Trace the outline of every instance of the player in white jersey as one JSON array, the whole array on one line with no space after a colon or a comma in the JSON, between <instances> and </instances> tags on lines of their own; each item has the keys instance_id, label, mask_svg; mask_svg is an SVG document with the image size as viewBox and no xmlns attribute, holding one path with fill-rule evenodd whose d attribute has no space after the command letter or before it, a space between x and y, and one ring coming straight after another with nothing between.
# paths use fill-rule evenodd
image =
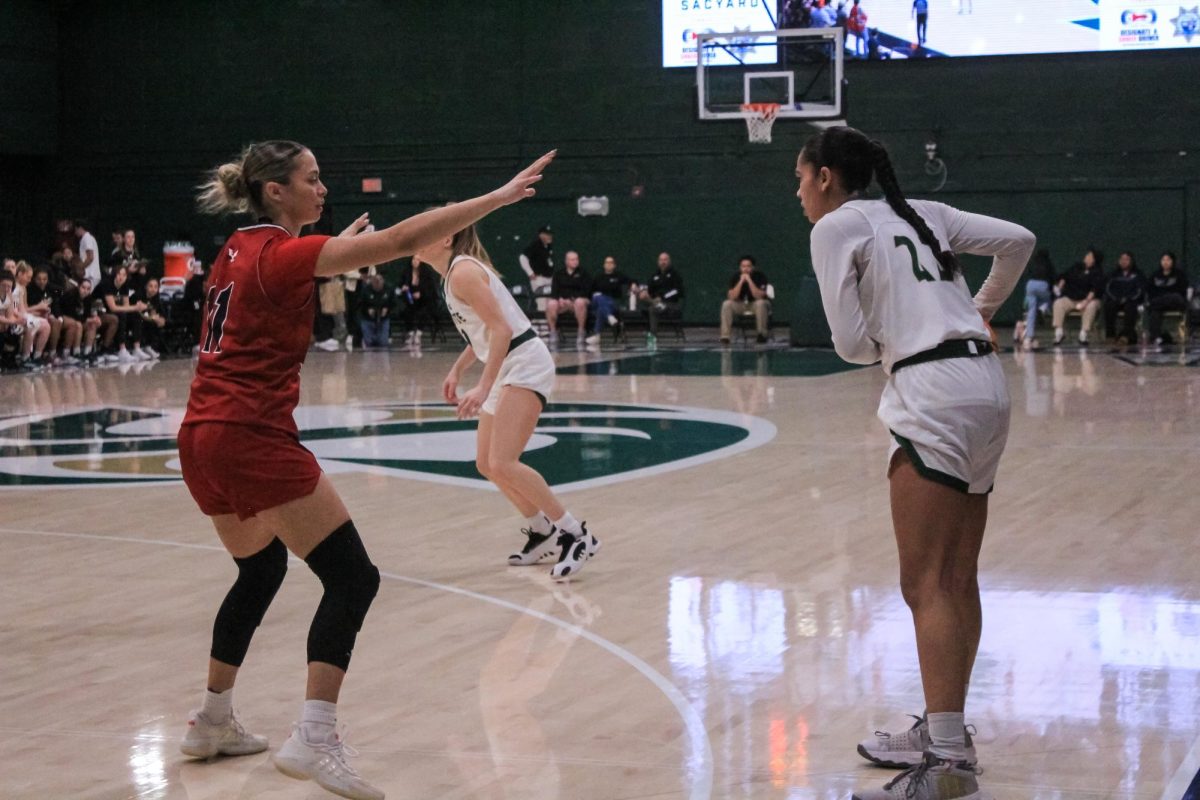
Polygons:
<instances>
[{"instance_id":1,"label":"player in white jersey","mask_svg":"<svg viewBox=\"0 0 1200 800\"><path fill-rule=\"evenodd\" d=\"M476 464L478 471L498 487L529 522L524 549L508 557L509 565L533 565L559 554L550 574L558 581L575 576L599 547L599 541L559 501L540 473L519 461L555 384L555 364L551 355L493 268L473 225L416 254L442 276L446 303L456 326L468 343L443 382L443 397L457 407L460 420L479 415ZM478 359L485 365L477 385L458 398L457 389L463 373Z\"/></svg>"},{"instance_id":2,"label":"player in white jersey","mask_svg":"<svg viewBox=\"0 0 1200 800\"><path fill-rule=\"evenodd\" d=\"M1009 428L1009 397L1003 371L991 340L989 319L1014 288L1034 248L1035 237L1021 226L930 202L908 202L901 191L885 147L853 128L832 127L810 138L797 160L798 196L813 227L811 238L812 259L836 350L847 361L863 364L881 363L889 378L877 413L894 438L889 455L892 516L899 550L901 590L913 616L927 712L909 732L879 735L860 744L859 752L878 764L909 768L882 789L856 793L855 800L977 800L982 797L974 771L975 757L963 720L966 693L982 627L976 564L987 519L987 503ZM972 299L955 252L993 256L992 272ZM884 200L862 199L873 177L883 188Z\"/></svg>"}]
</instances>

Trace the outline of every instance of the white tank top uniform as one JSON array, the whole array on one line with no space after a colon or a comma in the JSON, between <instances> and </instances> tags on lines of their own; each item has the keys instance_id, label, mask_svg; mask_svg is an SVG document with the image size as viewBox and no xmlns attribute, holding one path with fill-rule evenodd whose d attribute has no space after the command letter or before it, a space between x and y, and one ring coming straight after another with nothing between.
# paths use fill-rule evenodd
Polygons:
<instances>
[{"instance_id":1,"label":"white tank top uniform","mask_svg":"<svg viewBox=\"0 0 1200 800\"><path fill-rule=\"evenodd\" d=\"M0 300L0 316L9 316L17 307L17 299L11 291L7 298ZM20 324L13 324L7 327L8 332L15 335L21 335L24 331L24 326ZM0 332L4 332L1 328Z\"/></svg>"},{"instance_id":2,"label":"white tank top uniform","mask_svg":"<svg viewBox=\"0 0 1200 800\"><path fill-rule=\"evenodd\" d=\"M25 322L25 327L36 333L43 327L50 325L47 320L26 310L23 314ZM18 308L28 308L26 287L18 285L14 285L10 296Z\"/></svg>"},{"instance_id":3,"label":"white tank top uniform","mask_svg":"<svg viewBox=\"0 0 1200 800\"><path fill-rule=\"evenodd\" d=\"M1014 289L1035 246L1035 237L1020 225L927 201L910 201L947 251L995 257L990 274L973 299L961 273L944 274L932 250L921 242L915 230L882 200L854 200L821 218L810 236L813 264L837 354L857 365L880 362L889 377L877 414L893 435L888 460L902 447L922 476L970 494L990 493L1009 432L1010 403L1006 380L985 324Z\"/></svg>"},{"instance_id":4,"label":"white tank top uniform","mask_svg":"<svg viewBox=\"0 0 1200 800\"><path fill-rule=\"evenodd\" d=\"M480 361L487 362L489 355L489 333L484 323L473 309L455 296L450 288L449 278L456 266L465 261L484 271L489 283L489 287L513 333L508 350L495 383L482 407L483 413L494 414L502 387L508 385L530 389L540 397L544 406L548 402L554 387L556 370L553 358L545 344L534 332L530 322L497 275L471 256L461 255L453 258L444 280L444 293L448 309L456 327Z\"/></svg>"}]
</instances>

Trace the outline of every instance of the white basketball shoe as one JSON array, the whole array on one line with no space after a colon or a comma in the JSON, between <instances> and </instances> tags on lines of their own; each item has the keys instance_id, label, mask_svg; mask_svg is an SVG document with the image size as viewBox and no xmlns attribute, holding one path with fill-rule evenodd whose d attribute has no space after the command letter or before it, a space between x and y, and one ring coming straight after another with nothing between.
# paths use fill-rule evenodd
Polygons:
<instances>
[{"instance_id":1,"label":"white basketball shoe","mask_svg":"<svg viewBox=\"0 0 1200 800\"><path fill-rule=\"evenodd\" d=\"M353 800L385 800L384 792L369 784L349 764L347 758L359 755L338 737L331 742L312 743L304 739L300 724L295 724L292 733L273 757L273 763L282 774L300 780L314 780L319 786L336 795Z\"/></svg>"},{"instance_id":2,"label":"white basketball shoe","mask_svg":"<svg viewBox=\"0 0 1200 800\"><path fill-rule=\"evenodd\" d=\"M215 723L198 710L189 714L187 731L179 749L186 755L195 758L208 759L219 755L232 756L251 755L268 749L268 738L248 733L232 713L225 722Z\"/></svg>"},{"instance_id":3,"label":"white basketball shoe","mask_svg":"<svg viewBox=\"0 0 1200 800\"><path fill-rule=\"evenodd\" d=\"M916 721L910 729L897 733L876 731L874 737L859 743L857 750L860 755L879 766L904 769L916 766L923 762L925 752L932 744L929 732L927 718L923 716L909 715ZM964 729L966 748L966 763L973 767L977 762L976 750L971 737L972 727L967 725Z\"/></svg>"},{"instance_id":4,"label":"white basketball shoe","mask_svg":"<svg viewBox=\"0 0 1200 800\"><path fill-rule=\"evenodd\" d=\"M579 536L563 531L558 538L558 545L561 549L558 562L552 567L551 576L557 581L566 581L577 575L584 565L600 549L600 541L587 532L586 523L581 523L581 532Z\"/></svg>"},{"instance_id":5,"label":"white basketball shoe","mask_svg":"<svg viewBox=\"0 0 1200 800\"><path fill-rule=\"evenodd\" d=\"M514 566L525 566L534 565L552 557L559 555L559 538L556 527L551 526L551 531L546 534L537 533L529 528L522 528L521 532L527 536L527 540L522 550L508 556L508 564Z\"/></svg>"}]
</instances>

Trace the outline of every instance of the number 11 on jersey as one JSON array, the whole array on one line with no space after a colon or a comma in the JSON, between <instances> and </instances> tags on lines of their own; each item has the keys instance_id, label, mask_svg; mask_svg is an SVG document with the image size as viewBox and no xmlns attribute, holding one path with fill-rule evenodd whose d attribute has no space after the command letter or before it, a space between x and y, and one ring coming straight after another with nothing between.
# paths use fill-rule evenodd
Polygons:
<instances>
[{"instance_id":1,"label":"number 11 on jersey","mask_svg":"<svg viewBox=\"0 0 1200 800\"><path fill-rule=\"evenodd\" d=\"M227 317L234 284L230 284L220 289L214 286L209 288L206 303L206 312L208 328L201 350L202 354L221 353L221 341L223 337L223 328Z\"/></svg>"}]
</instances>

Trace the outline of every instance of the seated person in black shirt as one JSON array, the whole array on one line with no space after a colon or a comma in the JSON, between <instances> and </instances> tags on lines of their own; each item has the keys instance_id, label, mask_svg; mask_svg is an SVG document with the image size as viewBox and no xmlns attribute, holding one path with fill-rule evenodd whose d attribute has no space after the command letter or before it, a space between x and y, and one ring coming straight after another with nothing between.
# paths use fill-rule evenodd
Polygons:
<instances>
[{"instance_id":1,"label":"seated person in black shirt","mask_svg":"<svg viewBox=\"0 0 1200 800\"><path fill-rule=\"evenodd\" d=\"M1119 344L1128 344L1137 341L1136 325L1139 312L1138 306L1144 299L1144 278L1138 269L1133 254L1126 251L1120 254L1117 268L1108 279L1105 290L1104 313L1107 339L1116 339ZM1118 336L1117 326L1117 317L1119 312L1124 312L1123 324Z\"/></svg>"},{"instance_id":2,"label":"seated person in black shirt","mask_svg":"<svg viewBox=\"0 0 1200 800\"><path fill-rule=\"evenodd\" d=\"M395 292L400 303L400 313L406 332L406 344L417 346L421 345L421 331L420 326L423 320L431 323L437 310L438 298L438 274L430 265L421 263L417 257L413 256L410 264L401 270L397 287Z\"/></svg>"},{"instance_id":3,"label":"seated person in black shirt","mask_svg":"<svg viewBox=\"0 0 1200 800\"><path fill-rule=\"evenodd\" d=\"M1101 300L1105 286L1105 277L1102 270L1103 254L1094 248L1089 248L1082 261L1075 264L1058 279L1054 293L1057 297L1052 306L1053 325L1055 329L1054 344L1060 344L1064 337L1064 324L1067 313L1078 310L1082 316L1082 325L1079 335L1079 342L1086 346L1088 342L1088 334L1101 308Z\"/></svg>"},{"instance_id":4,"label":"seated person in black shirt","mask_svg":"<svg viewBox=\"0 0 1200 800\"><path fill-rule=\"evenodd\" d=\"M539 229L537 236L532 240L519 257L521 268L528 278L531 290L535 296L552 285L552 278L554 271L553 234L548 224ZM544 311L547 300L543 297L537 297L537 309Z\"/></svg>"},{"instance_id":5,"label":"seated person in black shirt","mask_svg":"<svg viewBox=\"0 0 1200 800\"><path fill-rule=\"evenodd\" d=\"M362 337L362 341L364 349L387 348L390 340L390 323L396 295L403 296L398 288L394 294L386 284L383 275L377 272L369 277L359 293L358 298L359 304L358 319ZM412 333L409 333L409 343L413 341Z\"/></svg>"},{"instance_id":6,"label":"seated person in black shirt","mask_svg":"<svg viewBox=\"0 0 1200 800\"><path fill-rule=\"evenodd\" d=\"M755 259L749 255L739 258L738 271L731 276L726 299L722 302L720 318L721 322L720 339L723 344L729 344L734 317L752 310L756 318L757 343L766 343L770 311L770 303L767 293L768 280L766 275L757 269Z\"/></svg>"},{"instance_id":7,"label":"seated person in black shirt","mask_svg":"<svg viewBox=\"0 0 1200 800\"><path fill-rule=\"evenodd\" d=\"M115 355L106 356L105 360L111 362L129 363L137 361L149 361L152 357L141 348L143 322L141 314L146 310L146 304L140 300L134 289L129 285L128 271L124 264L114 268L112 275L102 283L98 293L103 299L107 312L116 316L117 322L115 339L118 350Z\"/></svg>"},{"instance_id":8,"label":"seated person in black shirt","mask_svg":"<svg viewBox=\"0 0 1200 800\"><path fill-rule=\"evenodd\" d=\"M626 276L617 270L615 257L609 256L604 259L602 272L593 280L591 300L595 319L592 334L586 338L587 345L599 344L604 325L615 326L619 325L618 311L627 297L632 281Z\"/></svg>"},{"instance_id":9,"label":"seated person in black shirt","mask_svg":"<svg viewBox=\"0 0 1200 800\"><path fill-rule=\"evenodd\" d=\"M552 342L557 341L557 319L559 314L573 311L577 324L577 343L583 344L586 334L586 321L591 291L591 284L586 275L580 268L580 257L575 251L568 251L564 258L564 267L553 274L550 298L546 306L546 317Z\"/></svg>"},{"instance_id":10,"label":"seated person in black shirt","mask_svg":"<svg viewBox=\"0 0 1200 800\"><path fill-rule=\"evenodd\" d=\"M102 317L101 308L97 305L91 280L85 277L76 286L68 287L60 300L64 317L69 317L81 326L82 336L82 346L76 358L85 361L93 361L97 336L105 322ZM110 314L105 333L109 343L115 333L117 318Z\"/></svg>"},{"instance_id":11,"label":"seated person in black shirt","mask_svg":"<svg viewBox=\"0 0 1200 800\"><path fill-rule=\"evenodd\" d=\"M143 328L143 340L142 349L154 359L158 359L163 348L164 337L163 332L167 323L167 314L160 292L160 284L158 278L148 278L145 285L145 291L143 301L147 308L142 312Z\"/></svg>"},{"instance_id":12,"label":"seated person in black shirt","mask_svg":"<svg viewBox=\"0 0 1200 800\"><path fill-rule=\"evenodd\" d=\"M665 251L658 255L657 269L648 282L638 293L639 305L647 311L650 336L656 337L659 319L666 315L677 316L681 315L684 292L682 279L678 272L673 268L670 255Z\"/></svg>"},{"instance_id":13,"label":"seated person in black shirt","mask_svg":"<svg viewBox=\"0 0 1200 800\"><path fill-rule=\"evenodd\" d=\"M35 270L33 278L26 291L28 306L45 306L45 318L50 326L50 333L45 350L51 359L70 365L78 363L72 355L72 350L77 351L82 328L72 319L63 315L60 303L61 291L50 282L50 270L46 267L40 267ZM57 351L61 343L66 356L60 357Z\"/></svg>"},{"instance_id":14,"label":"seated person in black shirt","mask_svg":"<svg viewBox=\"0 0 1200 800\"><path fill-rule=\"evenodd\" d=\"M1163 315L1169 311L1186 312L1188 297L1188 287L1186 275L1176 267L1176 259L1173 252L1168 251L1161 254L1159 270L1151 275L1147 284L1148 305L1149 309L1148 332L1149 340L1156 344L1173 344L1170 336L1162 332Z\"/></svg>"}]
</instances>

